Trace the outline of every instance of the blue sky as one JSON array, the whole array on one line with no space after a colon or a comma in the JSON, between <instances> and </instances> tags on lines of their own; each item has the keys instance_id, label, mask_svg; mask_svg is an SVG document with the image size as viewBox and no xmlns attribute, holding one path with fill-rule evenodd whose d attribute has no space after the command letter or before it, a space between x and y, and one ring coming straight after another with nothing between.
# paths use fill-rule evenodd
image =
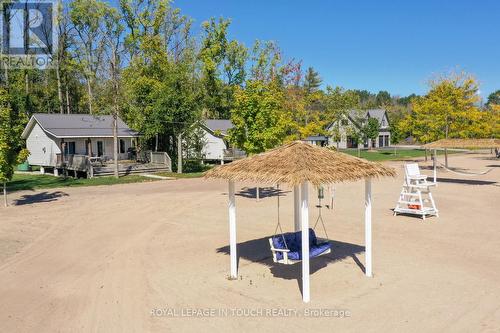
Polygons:
<instances>
[{"instance_id":1,"label":"blue sky","mask_svg":"<svg viewBox=\"0 0 500 333\"><path fill-rule=\"evenodd\" d=\"M482 97L486 98L489 93L500 88L500 1L421 1L378 1L282 0L247 0L243 1L229 0L175 0L174 5L193 18L197 29L203 21L212 16L231 18L230 35L250 47L256 39L277 41L287 58L302 59L304 67L312 66L320 72L325 84L373 91L386 90L392 94L404 96L412 93L425 94L427 80L434 75L453 70L464 70L475 75L480 80Z\"/></svg>"}]
</instances>

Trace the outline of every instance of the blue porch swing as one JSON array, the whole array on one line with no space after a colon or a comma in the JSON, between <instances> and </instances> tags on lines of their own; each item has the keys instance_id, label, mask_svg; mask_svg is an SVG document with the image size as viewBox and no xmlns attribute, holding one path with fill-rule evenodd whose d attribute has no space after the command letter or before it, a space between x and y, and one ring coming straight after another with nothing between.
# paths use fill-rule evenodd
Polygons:
<instances>
[{"instance_id":1,"label":"blue porch swing","mask_svg":"<svg viewBox=\"0 0 500 333\"><path fill-rule=\"evenodd\" d=\"M302 231L283 233L280 222L280 204L279 193L277 199L278 204L277 225L274 232L274 236L269 239L270 247L273 257L273 262L288 265L294 264L302 261ZM329 239L321 213L321 201L324 197L323 187L318 187L318 194L319 204L316 206L319 212L318 217L313 228L309 228L309 257L312 258L321 256L326 254L331 253L331 246ZM321 222L326 237L326 241L322 239L318 239L315 232L316 226ZM276 234L279 228L281 234ZM277 187L279 190L279 185Z\"/></svg>"}]
</instances>

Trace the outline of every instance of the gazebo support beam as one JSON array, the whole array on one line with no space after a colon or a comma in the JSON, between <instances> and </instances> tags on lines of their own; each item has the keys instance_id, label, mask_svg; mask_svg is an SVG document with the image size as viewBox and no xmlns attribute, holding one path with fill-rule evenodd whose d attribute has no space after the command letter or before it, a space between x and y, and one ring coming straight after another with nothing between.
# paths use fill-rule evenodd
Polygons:
<instances>
[{"instance_id":1,"label":"gazebo support beam","mask_svg":"<svg viewBox=\"0 0 500 333\"><path fill-rule=\"evenodd\" d=\"M301 233L302 237L301 241L302 249L302 297L304 302L310 302L310 271L309 244L309 223L308 200L308 182L306 181L301 184Z\"/></svg>"},{"instance_id":2,"label":"gazebo support beam","mask_svg":"<svg viewBox=\"0 0 500 333\"><path fill-rule=\"evenodd\" d=\"M237 279L238 272L237 271L237 256L236 233L236 219L235 196L235 186L234 181L229 181L228 188L228 196L229 200L228 204L229 216L230 255L230 278Z\"/></svg>"},{"instance_id":3,"label":"gazebo support beam","mask_svg":"<svg viewBox=\"0 0 500 333\"><path fill-rule=\"evenodd\" d=\"M368 277L372 277L372 206L371 183L371 178L366 178L365 181L365 275Z\"/></svg>"},{"instance_id":4,"label":"gazebo support beam","mask_svg":"<svg viewBox=\"0 0 500 333\"><path fill-rule=\"evenodd\" d=\"M294 186L294 231L298 231L301 230L301 226L300 217L301 213L300 208L301 208L300 197L300 186Z\"/></svg>"}]
</instances>

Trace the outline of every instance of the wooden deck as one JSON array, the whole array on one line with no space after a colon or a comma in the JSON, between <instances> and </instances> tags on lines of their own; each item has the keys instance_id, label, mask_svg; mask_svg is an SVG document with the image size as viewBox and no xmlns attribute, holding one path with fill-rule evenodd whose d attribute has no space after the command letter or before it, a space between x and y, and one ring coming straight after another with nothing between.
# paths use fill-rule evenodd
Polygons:
<instances>
[{"instance_id":1,"label":"wooden deck","mask_svg":"<svg viewBox=\"0 0 500 333\"><path fill-rule=\"evenodd\" d=\"M84 155L73 155L61 156L61 154L57 154L57 164L56 168L63 172L72 171L76 173L78 172L82 172L86 173L88 178L103 176L109 176L114 174L114 164L111 162L101 163L103 162L98 162ZM171 160L167 153L163 152L153 152L149 151L142 155L146 156L140 161L135 162L131 161L119 161L118 166L120 175L161 172L171 172Z\"/></svg>"},{"instance_id":2,"label":"wooden deck","mask_svg":"<svg viewBox=\"0 0 500 333\"><path fill-rule=\"evenodd\" d=\"M138 174L144 173L167 172L171 172L171 168L168 166L163 164L143 163L134 163L132 164L119 164L119 175ZM100 167L93 167L93 177L106 176L114 175L114 165L107 165Z\"/></svg>"}]
</instances>

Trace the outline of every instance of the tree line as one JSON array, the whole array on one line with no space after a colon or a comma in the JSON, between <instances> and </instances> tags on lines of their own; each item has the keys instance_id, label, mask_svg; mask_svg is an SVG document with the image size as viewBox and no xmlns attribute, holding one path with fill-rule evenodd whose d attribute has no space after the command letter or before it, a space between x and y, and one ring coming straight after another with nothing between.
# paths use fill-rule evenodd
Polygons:
<instances>
[{"instance_id":1,"label":"tree line","mask_svg":"<svg viewBox=\"0 0 500 333\"><path fill-rule=\"evenodd\" d=\"M257 41L249 47L229 36L231 21L225 18L211 18L202 23L200 33L195 33L192 19L173 6L169 0L120 0L116 7L102 0L74 0L59 3L57 10L58 47L54 55L55 65L48 69L12 69L3 64L0 73L0 106L2 117L0 140L4 140L0 145L20 153L23 143L8 137L17 135L32 113L74 113L109 114L122 117L132 128L143 134L141 145L168 152L176 160L178 142L194 142L200 139L195 124L203 119L231 119L235 126L229 133L229 140L233 145L250 153L257 153L276 146L284 142L320 134L335 136L339 133L327 133L327 125L346 116L353 109L385 108L389 113L393 143L411 136L418 142L426 142L443 137L498 137L499 92L485 105L479 105L477 81L468 75L449 75L432 81L426 96L392 96L388 91L371 92L324 85L319 73L311 67L304 69L301 61L285 57L278 44L272 41ZM371 123L360 129L352 128L350 136L363 140L374 133L376 124ZM12 158L5 158L7 149L1 148L2 160L13 162ZM9 180L10 173L2 169L0 178ZM176 140L182 133L184 140Z\"/></svg>"}]
</instances>

